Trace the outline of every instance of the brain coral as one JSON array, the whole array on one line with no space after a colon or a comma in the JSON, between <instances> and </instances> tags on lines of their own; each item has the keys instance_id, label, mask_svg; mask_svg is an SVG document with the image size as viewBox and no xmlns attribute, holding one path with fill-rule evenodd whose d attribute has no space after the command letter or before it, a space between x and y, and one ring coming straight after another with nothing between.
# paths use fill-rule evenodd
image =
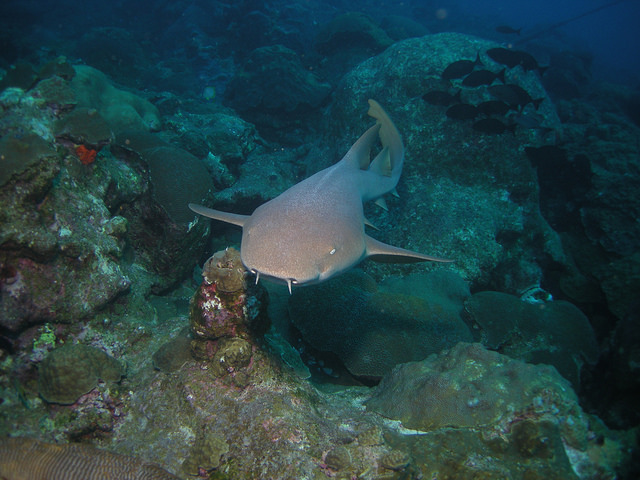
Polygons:
<instances>
[{"instance_id":1,"label":"brain coral","mask_svg":"<svg viewBox=\"0 0 640 480\"><path fill-rule=\"evenodd\" d=\"M352 375L379 377L390 371L395 364L422 359L454 345L460 341L472 341L471 333L460 317L464 295L460 293L464 283L461 278L452 273L433 282L416 277L416 282L389 282L387 290L378 289L371 278L356 270L321 285L295 290L289 302L290 319L301 332L305 340L318 350L332 352L338 355ZM431 285L432 290L423 290L424 285Z\"/></svg>"},{"instance_id":2,"label":"brain coral","mask_svg":"<svg viewBox=\"0 0 640 480\"><path fill-rule=\"evenodd\" d=\"M576 404L577 398L566 380L561 377L553 367L527 364L485 349L479 344L460 343L440 355L433 355L422 361L400 365L384 378L366 404L367 408L386 417L402 421L405 427L427 431L445 427L473 427L496 424L504 417L529 408L544 410L557 411L560 405Z\"/></svg>"},{"instance_id":3,"label":"brain coral","mask_svg":"<svg viewBox=\"0 0 640 480\"><path fill-rule=\"evenodd\" d=\"M74 67L76 74L71 82L71 86L75 93L80 107L95 108L102 117L107 121L112 131L116 133L128 129L147 131L155 131L161 128L160 114L155 106L146 100L129 92L115 88L103 73L89 66L79 65Z\"/></svg>"},{"instance_id":4,"label":"brain coral","mask_svg":"<svg viewBox=\"0 0 640 480\"><path fill-rule=\"evenodd\" d=\"M39 366L38 386L40 395L49 403L72 404L76 402L79 397L95 388L100 380L107 382L119 382L124 372L124 368L118 361L98 348L85 345L76 344L62 346L51 351Z\"/></svg>"},{"instance_id":5,"label":"brain coral","mask_svg":"<svg viewBox=\"0 0 640 480\"><path fill-rule=\"evenodd\" d=\"M113 453L95 448L89 445L75 444L58 445L46 443L27 438L0 438L0 477L4 480L46 479L83 480L179 480L175 476L158 466L133 457Z\"/></svg>"}]
</instances>

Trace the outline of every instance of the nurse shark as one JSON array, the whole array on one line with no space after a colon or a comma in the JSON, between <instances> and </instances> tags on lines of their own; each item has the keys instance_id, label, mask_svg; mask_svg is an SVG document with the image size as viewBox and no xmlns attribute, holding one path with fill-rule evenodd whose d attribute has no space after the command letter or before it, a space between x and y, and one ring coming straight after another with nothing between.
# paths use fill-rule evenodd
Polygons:
<instances>
[{"instance_id":1,"label":"nurse shark","mask_svg":"<svg viewBox=\"0 0 640 480\"><path fill-rule=\"evenodd\" d=\"M189 203L189 208L197 214L242 227L241 258L245 267L259 278L266 278L287 284L291 293L291 285L308 285L322 282L350 269L366 258L385 262L408 263L425 261L446 262L453 261L407 250L380 242L365 234L365 224L370 225L364 217L363 203L372 200L381 200L382 195L394 190L401 174L404 157L404 148L401 136L393 123L381 106L375 100L369 100L368 114L376 120L376 124L368 129L353 145L340 161L293 186L275 198L261 205L250 216L224 212ZM370 151L379 138L382 145L381 151L371 160Z\"/></svg>"}]
</instances>

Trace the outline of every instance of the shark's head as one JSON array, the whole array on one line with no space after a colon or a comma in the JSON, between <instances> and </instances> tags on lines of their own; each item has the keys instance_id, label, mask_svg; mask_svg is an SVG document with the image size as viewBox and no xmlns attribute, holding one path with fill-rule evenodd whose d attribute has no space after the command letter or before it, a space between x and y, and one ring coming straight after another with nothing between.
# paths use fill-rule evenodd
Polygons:
<instances>
[{"instance_id":1,"label":"shark's head","mask_svg":"<svg viewBox=\"0 0 640 480\"><path fill-rule=\"evenodd\" d=\"M243 227L241 255L244 266L260 278L265 278L291 286L309 285L323 281L350 268L364 257L365 246L362 240L362 226L356 223L347 227L338 223L320 225L311 216L294 212L289 215L273 216L269 211L269 202L260 207Z\"/></svg>"}]
</instances>

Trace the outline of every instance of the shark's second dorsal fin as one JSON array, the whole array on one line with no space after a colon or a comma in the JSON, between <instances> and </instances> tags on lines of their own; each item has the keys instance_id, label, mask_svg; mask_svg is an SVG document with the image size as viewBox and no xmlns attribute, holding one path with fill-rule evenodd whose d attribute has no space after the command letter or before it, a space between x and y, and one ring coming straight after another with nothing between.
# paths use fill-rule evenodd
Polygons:
<instances>
[{"instance_id":1,"label":"shark's second dorsal fin","mask_svg":"<svg viewBox=\"0 0 640 480\"><path fill-rule=\"evenodd\" d=\"M369 169L374 172L387 177L391 177L392 173L392 167L391 160L388 147L384 147L378 154L371 163Z\"/></svg>"},{"instance_id":2,"label":"shark's second dorsal fin","mask_svg":"<svg viewBox=\"0 0 640 480\"><path fill-rule=\"evenodd\" d=\"M191 210L196 213L207 217L242 227L250 216L230 213L211 209L197 204L189 203L188 205Z\"/></svg>"}]
</instances>

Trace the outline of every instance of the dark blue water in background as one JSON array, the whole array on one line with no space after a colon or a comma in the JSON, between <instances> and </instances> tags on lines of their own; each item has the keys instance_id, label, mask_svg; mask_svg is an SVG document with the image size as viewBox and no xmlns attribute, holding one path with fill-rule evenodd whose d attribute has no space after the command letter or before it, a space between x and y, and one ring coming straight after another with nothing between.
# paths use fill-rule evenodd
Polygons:
<instances>
[{"instance_id":1,"label":"dark blue water in background","mask_svg":"<svg viewBox=\"0 0 640 480\"><path fill-rule=\"evenodd\" d=\"M197 69L216 69L202 63L232 56L262 45L281 43L300 52L313 52L313 39L320 26L338 14L350 11L364 12L377 20L390 14L408 17L425 26L430 32L455 31L493 39L518 48L544 47L548 49L579 51L592 58L591 71L594 79L637 85L640 74L640 36L637 25L640 14L640 1L634 0L604 2L596 0L525 0L521 1L491 0L479 2L470 0L416 1L308 1L292 2L276 1L264 2L252 1L222 2L203 0L163 2L117 1L113 2L33 1L10 1L0 4L0 66L5 67L18 60L56 52L92 64L78 52L78 46L87 35L101 27L113 27L128 30L134 39L142 44L146 54L154 53L158 60L171 59ZM520 35L503 35L494 30L500 24L523 30ZM208 58L203 46L208 43L212 57Z\"/></svg>"},{"instance_id":2,"label":"dark blue water in background","mask_svg":"<svg viewBox=\"0 0 640 480\"><path fill-rule=\"evenodd\" d=\"M640 15L640 2L632 0L625 1L577 0L523 0L519 1L489 0L480 2L461 0L441 3L452 7L452 15L459 15L461 19L468 15L476 15L489 25L494 24L504 24L523 29L521 36L513 38L515 46L522 47L529 43L518 41L534 35L531 41L545 41L551 44L556 41L567 46L589 52L594 56L593 73L595 78L611 81L637 82L640 71L640 31L637 26ZM552 27L565 22L567 24ZM599 11L592 11L602 7Z\"/></svg>"}]
</instances>

